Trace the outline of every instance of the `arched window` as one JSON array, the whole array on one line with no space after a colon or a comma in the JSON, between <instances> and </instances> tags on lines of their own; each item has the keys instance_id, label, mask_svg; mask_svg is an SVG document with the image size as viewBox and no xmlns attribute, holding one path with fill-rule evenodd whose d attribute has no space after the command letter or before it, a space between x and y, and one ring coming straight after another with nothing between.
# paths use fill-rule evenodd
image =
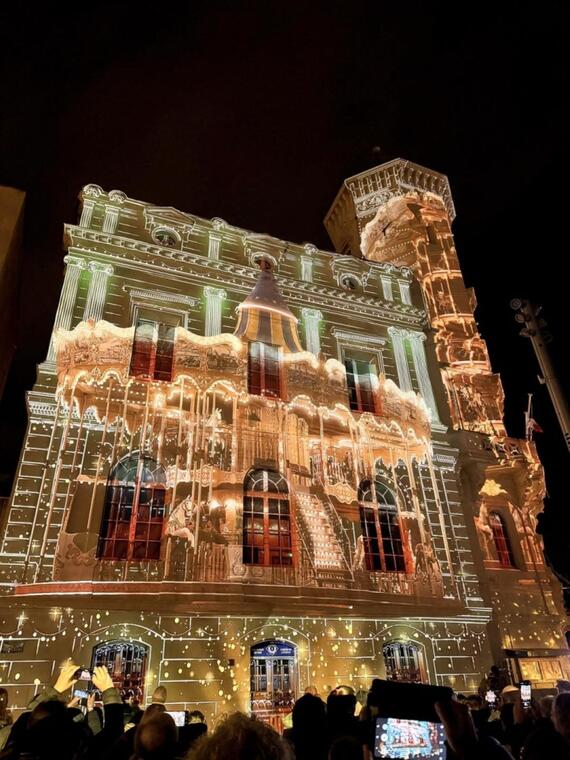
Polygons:
<instances>
[{"instance_id":1,"label":"arched window","mask_svg":"<svg viewBox=\"0 0 570 760\"><path fill-rule=\"evenodd\" d=\"M514 568L516 567L508 534L502 517L496 511L489 514L489 523L493 533L493 538L498 560L500 566L506 568Z\"/></svg>"},{"instance_id":2,"label":"arched window","mask_svg":"<svg viewBox=\"0 0 570 760\"><path fill-rule=\"evenodd\" d=\"M152 458L134 452L119 461L111 473L107 484L104 510L97 552L97 558L108 560L156 560L160 558L161 541L165 508L166 478L164 469Z\"/></svg>"},{"instance_id":3,"label":"arched window","mask_svg":"<svg viewBox=\"0 0 570 760\"><path fill-rule=\"evenodd\" d=\"M373 484L369 479L361 482L359 489L360 513L361 528L364 544L366 566L369 571L390 572L406 572L406 567L402 537L394 493L390 489L381 479L377 478Z\"/></svg>"},{"instance_id":4,"label":"arched window","mask_svg":"<svg viewBox=\"0 0 570 760\"><path fill-rule=\"evenodd\" d=\"M256 469L248 473L244 481L243 534L243 563L251 565L278 566L291 566L293 562L291 524L288 486L286 480L277 472L261 469Z\"/></svg>"},{"instance_id":5,"label":"arched window","mask_svg":"<svg viewBox=\"0 0 570 760\"><path fill-rule=\"evenodd\" d=\"M144 687L148 655L148 647L141 642L125 641L112 641L97 645L93 651L92 667L105 666L108 670L114 685L121 693L122 698L132 695L142 702L144 697Z\"/></svg>"},{"instance_id":6,"label":"arched window","mask_svg":"<svg viewBox=\"0 0 570 760\"><path fill-rule=\"evenodd\" d=\"M416 683L422 683L421 660L421 655L418 647L413 644L405 642L393 642L383 647L383 655L385 663L387 680Z\"/></svg>"}]
</instances>

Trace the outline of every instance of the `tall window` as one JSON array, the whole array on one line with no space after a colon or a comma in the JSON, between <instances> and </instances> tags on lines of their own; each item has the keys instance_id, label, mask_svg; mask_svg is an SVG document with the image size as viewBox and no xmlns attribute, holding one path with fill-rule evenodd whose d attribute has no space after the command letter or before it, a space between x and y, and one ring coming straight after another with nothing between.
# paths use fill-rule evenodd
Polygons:
<instances>
[{"instance_id":1,"label":"tall window","mask_svg":"<svg viewBox=\"0 0 570 760\"><path fill-rule=\"evenodd\" d=\"M293 566L291 523L288 485L284 478L278 472L259 469L249 472L244 481L243 532L243 564L271 566Z\"/></svg>"},{"instance_id":2,"label":"tall window","mask_svg":"<svg viewBox=\"0 0 570 760\"><path fill-rule=\"evenodd\" d=\"M263 395L276 398L281 398L281 377L279 357L279 347L270 344L259 342L250 342L248 358L248 393L256 395Z\"/></svg>"},{"instance_id":3,"label":"tall window","mask_svg":"<svg viewBox=\"0 0 570 760\"><path fill-rule=\"evenodd\" d=\"M97 558L108 560L159 560L165 508L166 478L163 468L151 458L142 456L137 452L120 460L112 472L108 481L100 535L97 551Z\"/></svg>"},{"instance_id":4,"label":"tall window","mask_svg":"<svg viewBox=\"0 0 570 760\"><path fill-rule=\"evenodd\" d=\"M374 493L371 480L366 480L361 483L359 490L361 532L363 536L366 566L369 571L390 572L406 572L406 567L402 537L395 498L393 492L385 485L381 479L377 478L374 484Z\"/></svg>"},{"instance_id":5,"label":"tall window","mask_svg":"<svg viewBox=\"0 0 570 760\"><path fill-rule=\"evenodd\" d=\"M516 567L508 534L503 520L499 514L492 512L489 516L489 523L493 533L493 538L500 567L507 568L515 568Z\"/></svg>"},{"instance_id":6,"label":"tall window","mask_svg":"<svg viewBox=\"0 0 570 760\"><path fill-rule=\"evenodd\" d=\"M346 371L350 408L355 411L376 413L375 392L375 387L377 383L377 378L374 365L367 361L348 357L344 360Z\"/></svg>"},{"instance_id":7,"label":"tall window","mask_svg":"<svg viewBox=\"0 0 570 760\"><path fill-rule=\"evenodd\" d=\"M144 686L148 656L148 647L140 642L127 641L114 641L100 644L93 650L92 667L103 666L107 668L115 686L121 693L122 698L132 694L142 701L144 696Z\"/></svg>"},{"instance_id":8,"label":"tall window","mask_svg":"<svg viewBox=\"0 0 570 760\"><path fill-rule=\"evenodd\" d=\"M422 679L421 672L420 653L418 647L412 644L401 642L394 642L383 647L383 653L386 669L386 676L387 680L415 683L421 683Z\"/></svg>"},{"instance_id":9,"label":"tall window","mask_svg":"<svg viewBox=\"0 0 570 760\"><path fill-rule=\"evenodd\" d=\"M130 375L141 378L168 381L172 380L173 355L175 331L174 326L140 318L136 324L130 368Z\"/></svg>"}]
</instances>

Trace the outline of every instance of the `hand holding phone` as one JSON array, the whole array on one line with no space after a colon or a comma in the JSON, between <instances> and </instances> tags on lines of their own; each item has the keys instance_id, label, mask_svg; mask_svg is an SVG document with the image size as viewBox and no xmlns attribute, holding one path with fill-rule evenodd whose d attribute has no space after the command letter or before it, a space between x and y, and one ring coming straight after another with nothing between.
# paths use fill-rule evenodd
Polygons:
<instances>
[{"instance_id":1,"label":"hand holding phone","mask_svg":"<svg viewBox=\"0 0 570 760\"><path fill-rule=\"evenodd\" d=\"M496 706L497 702L497 694L492 690L488 690L485 695L485 699L488 705L492 708Z\"/></svg>"},{"instance_id":2,"label":"hand holding phone","mask_svg":"<svg viewBox=\"0 0 570 760\"><path fill-rule=\"evenodd\" d=\"M532 691L531 682L527 680L520 682L520 692L521 702L524 710L528 710L531 706L531 699Z\"/></svg>"}]
</instances>

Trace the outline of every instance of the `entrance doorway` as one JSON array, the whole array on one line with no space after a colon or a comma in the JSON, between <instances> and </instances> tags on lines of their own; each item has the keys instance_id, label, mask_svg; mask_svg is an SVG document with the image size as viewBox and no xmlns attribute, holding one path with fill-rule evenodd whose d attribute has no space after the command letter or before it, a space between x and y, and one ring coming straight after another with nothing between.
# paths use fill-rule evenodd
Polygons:
<instances>
[{"instance_id":1,"label":"entrance doorway","mask_svg":"<svg viewBox=\"0 0 570 760\"><path fill-rule=\"evenodd\" d=\"M251 709L256 716L270 723L279 731L283 731L282 716L290 712L297 696L297 666L296 647L288 642L277 640L268 640L255 645L251 649Z\"/></svg>"},{"instance_id":2,"label":"entrance doorway","mask_svg":"<svg viewBox=\"0 0 570 760\"><path fill-rule=\"evenodd\" d=\"M140 642L122 641L111 641L99 645L93 649L93 666L106 666L115 686L120 692L122 697L134 696L142 704L144 697L144 686L148 657L148 647Z\"/></svg>"}]
</instances>

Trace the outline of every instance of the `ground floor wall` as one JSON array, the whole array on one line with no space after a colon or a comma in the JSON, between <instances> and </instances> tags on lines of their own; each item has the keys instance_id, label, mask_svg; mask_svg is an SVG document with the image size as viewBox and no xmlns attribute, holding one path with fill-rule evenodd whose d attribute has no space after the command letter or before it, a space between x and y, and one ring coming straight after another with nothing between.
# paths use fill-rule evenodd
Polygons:
<instances>
[{"instance_id":1,"label":"ground floor wall","mask_svg":"<svg viewBox=\"0 0 570 760\"><path fill-rule=\"evenodd\" d=\"M221 713L234 710L252 710L252 693L253 661L261 652L259 645L266 643L270 654L277 641L288 648L291 664L288 680L293 698L300 696L308 685L314 685L323 697L336 685L349 684L357 690L367 690L373 677L386 677L385 646L392 644L407 644L400 652L417 651L422 681L448 685L461 692L475 692L482 676L493 661L484 622L462 622L452 619L370 619L326 617L262 617L211 615L193 616L107 609L102 602L100 609L21 607L6 607L0 611L0 685L7 689L12 710L22 709L37 690L54 681L57 669L69 656L80 666L90 667L94 662L94 651L104 643L131 642L145 652L143 701L148 701L154 688L160 684L167 687L169 710L201 709L211 721Z\"/></svg>"}]
</instances>

